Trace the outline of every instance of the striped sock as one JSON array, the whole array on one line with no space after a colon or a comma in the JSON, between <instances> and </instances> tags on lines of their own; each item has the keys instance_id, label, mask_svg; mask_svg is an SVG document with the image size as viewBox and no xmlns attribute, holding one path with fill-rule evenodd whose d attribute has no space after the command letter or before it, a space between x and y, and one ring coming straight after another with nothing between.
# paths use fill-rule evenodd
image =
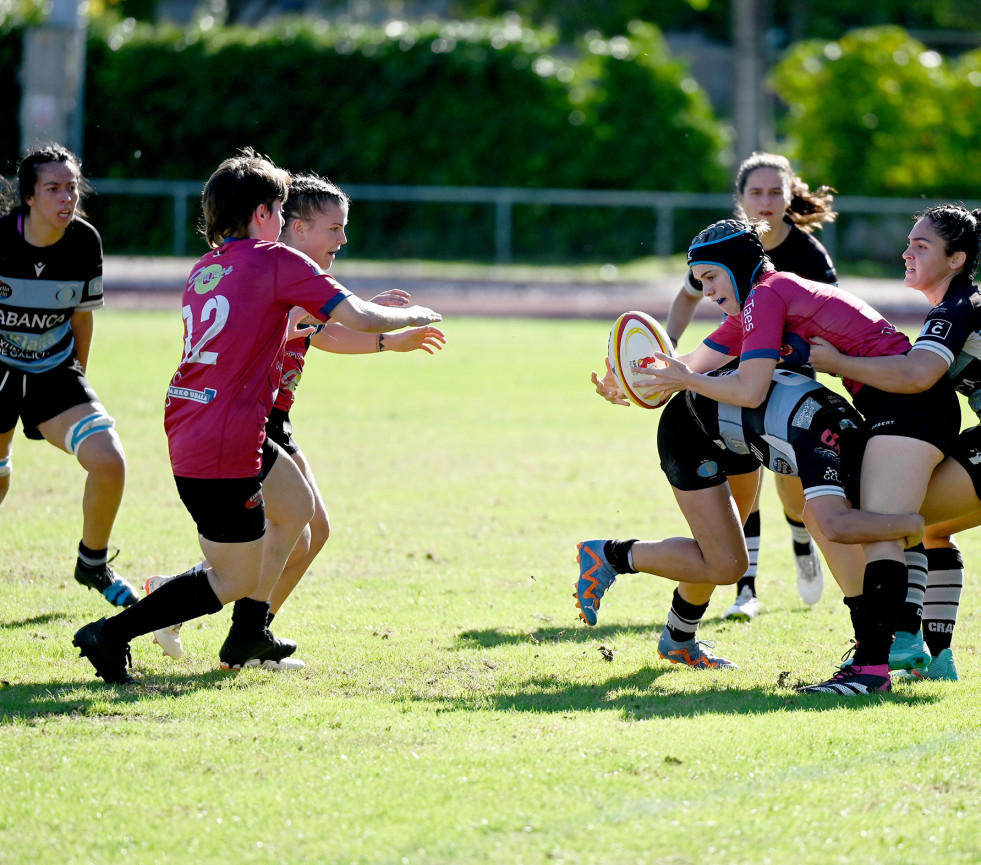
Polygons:
<instances>
[{"instance_id":1,"label":"striped sock","mask_svg":"<svg viewBox=\"0 0 981 865\"><path fill-rule=\"evenodd\" d=\"M679 591L675 589L672 599L672 603L667 622L667 629L672 639L676 642L685 642L694 639L697 629L702 617L707 609L708 603L701 605L695 605L688 602L681 597Z\"/></svg>"},{"instance_id":2,"label":"striped sock","mask_svg":"<svg viewBox=\"0 0 981 865\"><path fill-rule=\"evenodd\" d=\"M924 638L933 656L950 647L959 609L959 603L964 581L964 564L960 551L956 548L938 548L925 551L929 567L928 581L925 595L923 617Z\"/></svg>"},{"instance_id":3,"label":"striped sock","mask_svg":"<svg viewBox=\"0 0 981 865\"><path fill-rule=\"evenodd\" d=\"M812 554L811 537L804 524L793 519L785 514L785 518L791 529L792 542L795 556L806 556Z\"/></svg>"},{"instance_id":4,"label":"striped sock","mask_svg":"<svg viewBox=\"0 0 981 865\"><path fill-rule=\"evenodd\" d=\"M80 542L78 547L77 560L89 569L94 570L106 564L108 560L108 549L104 548L100 550L92 550Z\"/></svg>"},{"instance_id":5,"label":"striped sock","mask_svg":"<svg viewBox=\"0 0 981 865\"><path fill-rule=\"evenodd\" d=\"M927 552L921 543L906 550L905 554L908 573L907 591L906 598L896 630L915 634L920 630L924 609L924 594L927 584Z\"/></svg>"},{"instance_id":6,"label":"striped sock","mask_svg":"<svg viewBox=\"0 0 981 865\"><path fill-rule=\"evenodd\" d=\"M761 540L761 527L759 510L755 510L747 518L743 528L749 555L749 566L744 574L739 580L736 587L737 598L743 587L748 586L754 594L756 594L755 584Z\"/></svg>"}]
</instances>

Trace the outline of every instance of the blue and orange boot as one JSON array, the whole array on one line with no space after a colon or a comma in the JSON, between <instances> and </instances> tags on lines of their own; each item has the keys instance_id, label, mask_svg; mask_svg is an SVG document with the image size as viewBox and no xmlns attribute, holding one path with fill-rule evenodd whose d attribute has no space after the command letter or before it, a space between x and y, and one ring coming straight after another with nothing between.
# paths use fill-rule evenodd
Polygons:
<instances>
[{"instance_id":1,"label":"blue and orange boot","mask_svg":"<svg viewBox=\"0 0 981 865\"><path fill-rule=\"evenodd\" d=\"M693 638L684 642L675 641L671 636L667 627L665 627L659 640L657 650L660 657L674 664L682 664L697 669L738 669L736 664L711 652L713 644Z\"/></svg>"},{"instance_id":2,"label":"blue and orange boot","mask_svg":"<svg viewBox=\"0 0 981 865\"><path fill-rule=\"evenodd\" d=\"M580 617L588 626L594 626L597 622L597 614L600 604L600 600L616 580L617 574L606 558L603 548L608 541L601 539L579 542L577 560L580 568L580 572L575 591L576 605L580 610Z\"/></svg>"}]
</instances>

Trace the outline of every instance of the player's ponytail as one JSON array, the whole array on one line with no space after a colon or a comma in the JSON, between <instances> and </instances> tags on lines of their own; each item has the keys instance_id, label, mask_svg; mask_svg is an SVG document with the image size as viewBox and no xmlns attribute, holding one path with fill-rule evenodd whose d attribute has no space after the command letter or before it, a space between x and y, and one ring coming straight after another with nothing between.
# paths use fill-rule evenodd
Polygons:
<instances>
[{"instance_id":1,"label":"player's ponytail","mask_svg":"<svg viewBox=\"0 0 981 865\"><path fill-rule=\"evenodd\" d=\"M764 152L755 152L738 166L735 179L736 211L738 217L745 221L746 214L739 202L740 197L744 194L748 178L757 169L771 169L777 172L788 193L788 207L785 215L800 229L809 233L822 224L833 222L838 214L833 208L835 189L824 184L814 191L796 174L787 158L782 155Z\"/></svg>"}]
</instances>

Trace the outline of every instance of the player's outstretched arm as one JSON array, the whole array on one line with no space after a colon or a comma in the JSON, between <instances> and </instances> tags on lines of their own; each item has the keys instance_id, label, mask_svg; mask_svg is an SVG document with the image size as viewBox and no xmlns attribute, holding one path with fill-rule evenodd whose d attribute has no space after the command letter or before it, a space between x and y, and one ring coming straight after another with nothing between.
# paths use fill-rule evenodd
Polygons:
<instances>
[{"instance_id":1,"label":"player's outstretched arm","mask_svg":"<svg viewBox=\"0 0 981 865\"><path fill-rule=\"evenodd\" d=\"M411 299L411 294L405 290L399 289L389 289L370 298L370 302L384 306L404 306L408 305Z\"/></svg>"},{"instance_id":2,"label":"player's outstretched arm","mask_svg":"<svg viewBox=\"0 0 981 865\"><path fill-rule=\"evenodd\" d=\"M927 390L935 384L947 373L948 365L942 356L930 350L911 350L907 354L877 357L854 357L841 353L829 342L819 337L810 339L810 361L816 370L855 380L891 393L918 393Z\"/></svg>"},{"instance_id":3,"label":"player's outstretched arm","mask_svg":"<svg viewBox=\"0 0 981 865\"><path fill-rule=\"evenodd\" d=\"M641 368L630 371L636 376L649 378L651 382L650 392L674 393L687 389L720 402L753 408L758 407L766 397L777 361L766 358L755 358L742 361L736 371L728 375L716 377L696 372L681 360L654 352L657 359L664 362L666 366ZM644 380L635 378L632 386L643 387L638 381Z\"/></svg>"},{"instance_id":4,"label":"player's outstretched arm","mask_svg":"<svg viewBox=\"0 0 981 865\"><path fill-rule=\"evenodd\" d=\"M384 336L384 351L407 352L418 350L422 350L432 354L437 350L441 350L446 341L444 332L432 325L427 325L408 329Z\"/></svg>"},{"instance_id":5,"label":"player's outstretched arm","mask_svg":"<svg viewBox=\"0 0 981 865\"><path fill-rule=\"evenodd\" d=\"M382 350L386 351L405 352L420 349L432 354L437 350L441 350L445 341L445 334L435 326L427 325L386 334L382 343L378 334L354 331L340 323L331 323L322 328L311 338L311 346L324 351L337 354L365 354L376 353Z\"/></svg>"},{"instance_id":6,"label":"player's outstretched arm","mask_svg":"<svg viewBox=\"0 0 981 865\"><path fill-rule=\"evenodd\" d=\"M442 316L429 308L416 305L400 307L389 307L362 300L351 295L336 305L331 312L332 319L354 330L366 333L384 333L406 327L413 327L431 324L441 321Z\"/></svg>"}]
</instances>

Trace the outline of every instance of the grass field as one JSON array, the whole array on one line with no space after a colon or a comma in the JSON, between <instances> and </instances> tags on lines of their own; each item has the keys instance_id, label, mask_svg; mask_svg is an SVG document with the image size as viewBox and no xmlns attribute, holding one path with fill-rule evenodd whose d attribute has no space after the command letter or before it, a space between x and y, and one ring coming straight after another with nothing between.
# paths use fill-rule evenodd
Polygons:
<instances>
[{"instance_id":1,"label":"grass field","mask_svg":"<svg viewBox=\"0 0 981 865\"><path fill-rule=\"evenodd\" d=\"M797 696L789 685L828 676L847 644L848 616L832 584L818 605L806 610L796 596L790 544L770 482L764 489L759 618L747 626L719 620L734 591L719 590L700 633L740 667L729 673L678 669L658 659L655 649L673 586L655 577L623 577L604 601L597 628L579 625L574 605L575 543L586 537L658 537L686 531L660 470L654 444L657 413L611 407L594 395L587 378L605 355L608 322L463 319L444 322L449 342L441 356L310 357L294 415L297 436L314 467L332 514L333 538L276 621L277 633L297 639L308 668L300 673L220 673L216 655L228 625L228 611L184 626L185 659L171 662L145 637L132 645L140 688L105 687L70 645L74 630L111 609L71 580L83 473L69 457L17 435L11 491L0 512L0 680L0 863L660 863L672 865L715 863L976 863L981 861L981 700L977 592L978 534L962 538L969 578L954 646L961 682L898 684L890 695L850 700ZM114 537L119 571L133 579L180 570L197 560L196 534L172 487L162 423L162 395L180 353L180 314L102 311L89 375L117 422L129 463L127 491Z\"/></svg>"}]
</instances>

